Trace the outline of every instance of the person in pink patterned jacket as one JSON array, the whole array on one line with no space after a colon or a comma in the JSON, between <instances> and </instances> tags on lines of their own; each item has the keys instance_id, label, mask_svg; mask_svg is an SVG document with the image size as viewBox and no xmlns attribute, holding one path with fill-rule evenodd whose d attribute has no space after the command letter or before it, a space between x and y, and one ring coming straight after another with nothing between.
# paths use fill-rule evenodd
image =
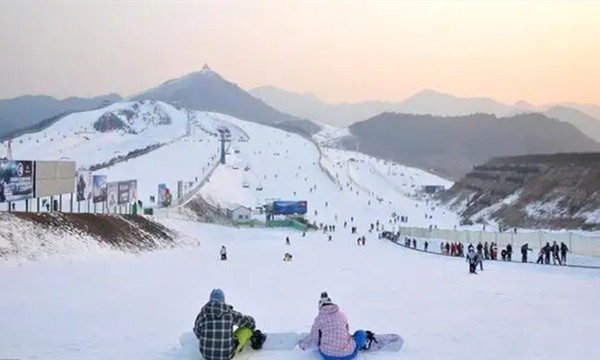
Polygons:
<instances>
[{"instance_id":1,"label":"person in pink patterned jacket","mask_svg":"<svg viewBox=\"0 0 600 360\"><path fill-rule=\"evenodd\" d=\"M350 334L348 321L344 313L340 311L339 307L331 301L326 292L323 292L319 301L319 311L318 315L315 319L310 333L299 341L298 345L303 350L307 349L311 347L318 346L319 351L325 360L350 360L356 357L359 351L365 344L367 340L367 333L363 330L358 330L352 335Z\"/></svg>"}]
</instances>

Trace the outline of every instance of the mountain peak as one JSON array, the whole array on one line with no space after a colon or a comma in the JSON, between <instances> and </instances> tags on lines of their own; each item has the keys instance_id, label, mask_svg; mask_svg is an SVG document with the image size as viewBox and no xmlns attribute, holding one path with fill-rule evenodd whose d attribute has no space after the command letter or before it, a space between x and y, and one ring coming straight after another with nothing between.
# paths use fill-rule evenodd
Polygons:
<instances>
[{"instance_id":1,"label":"mountain peak","mask_svg":"<svg viewBox=\"0 0 600 360\"><path fill-rule=\"evenodd\" d=\"M212 69L207 65L209 64L205 63L202 68L202 71L211 71L212 73Z\"/></svg>"}]
</instances>

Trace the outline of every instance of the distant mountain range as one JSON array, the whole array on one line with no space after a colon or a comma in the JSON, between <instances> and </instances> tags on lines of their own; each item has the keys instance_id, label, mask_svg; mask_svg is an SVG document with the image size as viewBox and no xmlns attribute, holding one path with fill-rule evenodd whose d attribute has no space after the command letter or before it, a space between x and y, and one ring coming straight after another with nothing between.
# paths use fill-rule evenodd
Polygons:
<instances>
[{"instance_id":1,"label":"distant mountain range","mask_svg":"<svg viewBox=\"0 0 600 360\"><path fill-rule=\"evenodd\" d=\"M329 104L322 101L310 94L299 94L269 86L251 89L250 93L270 105L287 113L336 126L344 127L380 114L384 112L391 112L413 114L427 114L437 116L461 116L481 113L488 114L493 114L500 117L513 115L521 113L540 112L550 117L573 124L583 132L595 140L600 142L600 106L571 104L535 106L522 100L514 104L505 104L486 97L463 98L430 90L423 90L402 101L396 102L369 101L352 104Z\"/></svg>"},{"instance_id":2,"label":"distant mountain range","mask_svg":"<svg viewBox=\"0 0 600 360\"><path fill-rule=\"evenodd\" d=\"M309 136L314 134L320 130L320 126L308 120L279 111L253 96L235 84L226 80L205 65L202 70L166 82L157 87L142 92L132 97L133 100L148 100L146 99L165 101L189 109L216 112L236 117L241 119L275 127Z\"/></svg>"},{"instance_id":3,"label":"distant mountain range","mask_svg":"<svg viewBox=\"0 0 600 360\"><path fill-rule=\"evenodd\" d=\"M567 152L600 151L600 144L587 137L573 125L536 113L521 114L500 118L490 114L479 114L451 117L390 113L384 113L370 119L355 123L349 127L350 135L338 140L338 144L346 148L357 149L366 154L435 172L440 175L455 179L459 178L472 169L474 165L483 163L492 157Z\"/></svg>"},{"instance_id":4,"label":"distant mountain range","mask_svg":"<svg viewBox=\"0 0 600 360\"><path fill-rule=\"evenodd\" d=\"M56 118L77 111L85 111L102 107L121 100L120 96L116 94L107 95L91 98L86 98L72 97L61 100L48 96L34 96L28 95L10 99L0 100L0 140L10 136L15 137L19 131L29 128L45 120Z\"/></svg>"}]
</instances>

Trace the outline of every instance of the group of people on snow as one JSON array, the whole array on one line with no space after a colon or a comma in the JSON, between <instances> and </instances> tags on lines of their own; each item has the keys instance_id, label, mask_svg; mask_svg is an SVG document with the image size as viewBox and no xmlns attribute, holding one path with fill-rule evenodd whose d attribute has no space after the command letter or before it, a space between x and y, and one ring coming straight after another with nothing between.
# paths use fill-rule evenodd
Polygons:
<instances>
[{"instance_id":1,"label":"group of people on snow","mask_svg":"<svg viewBox=\"0 0 600 360\"><path fill-rule=\"evenodd\" d=\"M201 309L195 320L193 330L198 342L200 352L205 360L230 360L243 350L244 346L249 342L252 348L256 350L261 349L267 339L267 335L257 328L255 318L234 310L232 306L226 303L224 292L220 289L213 289L209 296L209 300ZM322 292L318 302L318 313L313 322L310 333L298 341L299 349L306 350L316 347L324 360L350 360L356 358L359 351L368 349L371 342L376 341L375 335L371 331L357 330L351 334L349 324L345 315L336 304L332 301L327 292Z\"/></svg>"}]
</instances>

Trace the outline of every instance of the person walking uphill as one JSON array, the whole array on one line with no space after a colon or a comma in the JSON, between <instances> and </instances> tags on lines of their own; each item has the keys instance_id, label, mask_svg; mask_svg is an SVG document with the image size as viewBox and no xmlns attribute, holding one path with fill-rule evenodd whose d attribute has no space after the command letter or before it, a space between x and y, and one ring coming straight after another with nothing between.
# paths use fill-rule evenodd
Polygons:
<instances>
[{"instance_id":1,"label":"person walking uphill","mask_svg":"<svg viewBox=\"0 0 600 360\"><path fill-rule=\"evenodd\" d=\"M230 360L241 350L249 339L253 348L260 349L266 338L264 334L255 328L255 320L250 316L244 315L234 310L232 306L225 303L225 297L223 291L219 289L215 289L211 292L209 301L203 306L195 321L193 331L199 341L199 349L201 354L205 360ZM238 328L234 331L233 329L234 325Z\"/></svg>"},{"instance_id":2,"label":"person walking uphill","mask_svg":"<svg viewBox=\"0 0 600 360\"><path fill-rule=\"evenodd\" d=\"M319 352L325 360L349 360L353 359L358 355L358 351L367 343L367 333L363 330L357 330L352 336L349 332L349 325L345 314L341 312L338 306L332 302L327 293L323 292L318 303L319 313L315 319L310 333L300 340L298 344L301 349L305 350L313 346L318 346Z\"/></svg>"}]
</instances>

